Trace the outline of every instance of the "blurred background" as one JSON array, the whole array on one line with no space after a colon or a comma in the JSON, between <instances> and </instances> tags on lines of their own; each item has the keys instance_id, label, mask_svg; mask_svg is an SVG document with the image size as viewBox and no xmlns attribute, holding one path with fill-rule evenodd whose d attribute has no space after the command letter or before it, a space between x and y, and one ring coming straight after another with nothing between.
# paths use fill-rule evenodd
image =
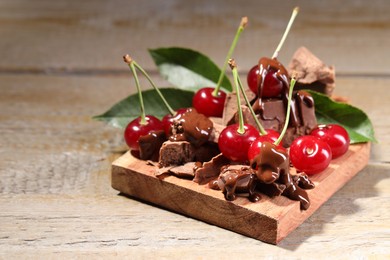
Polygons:
<instances>
[{"instance_id":1,"label":"blurred background","mask_svg":"<svg viewBox=\"0 0 390 260\"><path fill-rule=\"evenodd\" d=\"M335 64L337 74L390 75L390 54L388 50L390 45L390 2L385 0L316 1L248 0L243 2L231 0L193 0L189 1L171 0L159 1L129 0L93 0L79 1L73 0L61 1L39 0L0 0L0 73L25 73L44 74L63 73L86 74L120 74L128 70L122 60L122 55L129 52L148 72L155 73L156 69L147 51L150 48L176 46L192 48L206 54L221 67L241 17L248 16L249 25L241 37L234 56L238 63L241 71L248 71L261 56L271 56L279 41L286 26L294 6L300 6L300 12L279 57L282 62L287 63L295 50L303 44L328 64Z\"/></svg>"}]
</instances>

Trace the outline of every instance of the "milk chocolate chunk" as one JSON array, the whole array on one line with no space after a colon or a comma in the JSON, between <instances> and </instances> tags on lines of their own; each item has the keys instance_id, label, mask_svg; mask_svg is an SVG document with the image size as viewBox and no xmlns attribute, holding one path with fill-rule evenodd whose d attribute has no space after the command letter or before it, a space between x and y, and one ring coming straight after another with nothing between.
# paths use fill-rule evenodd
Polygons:
<instances>
[{"instance_id":1,"label":"milk chocolate chunk","mask_svg":"<svg viewBox=\"0 0 390 260\"><path fill-rule=\"evenodd\" d=\"M169 169L169 173L170 173L178 177L183 178L193 179L195 170L196 168L196 162L189 162L182 165L173 167Z\"/></svg>"},{"instance_id":2,"label":"milk chocolate chunk","mask_svg":"<svg viewBox=\"0 0 390 260\"><path fill-rule=\"evenodd\" d=\"M298 75L298 80L296 84L296 89L310 89L324 93L328 95L331 95L335 87L335 70L333 66L328 66L305 47L300 47L294 54L290 63L288 67L290 72L295 71Z\"/></svg>"},{"instance_id":3,"label":"milk chocolate chunk","mask_svg":"<svg viewBox=\"0 0 390 260\"><path fill-rule=\"evenodd\" d=\"M146 135L140 137L138 141L140 149L140 159L145 160L158 161L159 157L159 152L162 145L166 140L166 137L164 131L154 131Z\"/></svg>"},{"instance_id":4,"label":"milk chocolate chunk","mask_svg":"<svg viewBox=\"0 0 390 260\"><path fill-rule=\"evenodd\" d=\"M206 184L211 181L215 179L219 176L222 166L226 165L230 163L230 162L231 161L221 154L218 154L209 161L208 162L204 162L202 167L198 168L195 172L195 174L194 181L201 185Z\"/></svg>"},{"instance_id":5,"label":"milk chocolate chunk","mask_svg":"<svg viewBox=\"0 0 390 260\"><path fill-rule=\"evenodd\" d=\"M173 142L171 141L167 141L162 144L159 155L159 163L161 167L166 167L172 165L181 165L188 162L194 161L195 155L195 149L189 142L185 141L177 141Z\"/></svg>"},{"instance_id":6,"label":"milk chocolate chunk","mask_svg":"<svg viewBox=\"0 0 390 260\"><path fill-rule=\"evenodd\" d=\"M221 169L221 173L218 179L218 185L224 194L226 200L231 201L235 199L237 194L241 194L250 198L254 198L258 200L261 198L258 196L254 197L254 190L255 186L253 182L255 177L254 176L251 168L246 165L232 165L234 166L229 165Z\"/></svg>"}]
</instances>

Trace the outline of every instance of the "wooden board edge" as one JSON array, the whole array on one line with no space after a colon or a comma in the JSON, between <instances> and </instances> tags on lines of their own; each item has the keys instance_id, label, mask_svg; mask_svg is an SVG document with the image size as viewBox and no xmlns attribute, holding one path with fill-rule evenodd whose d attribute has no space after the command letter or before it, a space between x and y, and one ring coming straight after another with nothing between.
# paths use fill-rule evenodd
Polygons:
<instances>
[{"instance_id":1,"label":"wooden board edge","mask_svg":"<svg viewBox=\"0 0 390 260\"><path fill-rule=\"evenodd\" d=\"M310 216L338 190L369 163L370 143L356 145L352 153L342 159L343 163L338 167L337 171L345 171L341 181L336 182L340 185L332 185L331 171L320 177L321 181L313 191L308 192L313 205L306 211L300 211L298 202L291 201L286 207L284 215L278 216L267 215L255 210L251 206L245 207L238 201L231 202L221 199L221 193L211 190L203 185L199 185L190 181L181 179L171 176L169 181L161 180L155 177L153 173L154 167L150 167L144 173L130 169L132 165L128 160L138 161L133 157L128 152L112 163L112 187L125 194L190 217L272 244L278 243L301 224ZM327 190L326 196L318 197L312 195L319 191ZM351 161L355 161L353 169L348 168ZM178 202L176 198L189 198ZM190 184L181 185L184 181Z\"/></svg>"}]
</instances>

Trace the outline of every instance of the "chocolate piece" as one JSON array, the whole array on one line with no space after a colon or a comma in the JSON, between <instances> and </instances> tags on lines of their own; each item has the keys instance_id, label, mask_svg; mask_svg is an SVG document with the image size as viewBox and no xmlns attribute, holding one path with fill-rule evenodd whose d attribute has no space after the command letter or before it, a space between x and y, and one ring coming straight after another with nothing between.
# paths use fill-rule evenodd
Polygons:
<instances>
[{"instance_id":1,"label":"chocolate piece","mask_svg":"<svg viewBox=\"0 0 390 260\"><path fill-rule=\"evenodd\" d=\"M235 199L237 194L242 194L240 195L248 196L252 200L256 201L260 200L260 196L254 193L254 189L255 185L253 184L254 180L254 175L251 168L246 165L236 165L232 166L227 166L222 168L221 173L218 179L218 185L224 194L226 200L231 201Z\"/></svg>"},{"instance_id":2,"label":"chocolate piece","mask_svg":"<svg viewBox=\"0 0 390 260\"><path fill-rule=\"evenodd\" d=\"M147 160L158 161L159 156L159 152L162 145L166 140L165 134L163 130L159 131L154 131L146 135L140 137L138 141L140 149L139 156L139 158L143 160Z\"/></svg>"},{"instance_id":3,"label":"chocolate piece","mask_svg":"<svg viewBox=\"0 0 390 260\"><path fill-rule=\"evenodd\" d=\"M306 48L301 46L294 54L290 63L288 67L290 72L295 71L298 75L298 80L296 84L296 89L310 89L324 93L328 95L331 95L335 87L335 70L333 66L328 66Z\"/></svg>"},{"instance_id":4,"label":"chocolate piece","mask_svg":"<svg viewBox=\"0 0 390 260\"><path fill-rule=\"evenodd\" d=\"M194 161L195 155L195 150L194 148L189 142L185 141L179 141L175 142L169 141L165 141L161 147L159 157L159 161L160 167L164 167L172 165L181 165L188 162Z\"/></svg>"},{"instance_id":5,"label":"chocolate piece","mask_svg":"<svg viewBox=\"0 0 390 260\"><path fill-rule=\"evenodd\" d=\"M218 156L213 157L210 161L203 163L203 167L200 168L195 171L195 174L194 181L201 185L205 184L212 180L217 178L219 176L221 169L221 167L230 163L230 162L231 161L221 154L216 155Z\"/></svg>"},{"instance_id":6,"label":"chocolate piece","mask_svg":"<svg viewBox=\"0 0 390 260\"><path fill-rule=\"evenodd\" d=\"M224 110L221 124L224 125L228 125L228 123L233 117L236 114L237 110L237 99L235 91L227 94L224 106ZM247 96L249 101L252 102L256 99L256 95L249 89L248 90L247 88L245 92ZM242 104L246 104L243 95L240 95L241 101Z\"/></svg>"},{"instance_id":7,"label":"chocolate piece","mask_svg":"<svg viewBox=\"0 0 390 260\"><path fill-rule=\"evenodd\" d=\"M296 200L300 202L301 209L307 209L310 204L308 196L305 190L301 188L293 181L293 177L289 172L290 163L287 151L276 147L277 146L273 144L268 142L263 142L260 148L261 153L254 158L250 163L252 169L257 169L255 174L259 181L267 184L275 182L285 185L282 195L283 195L293 200Z\"/></svg>"},{"instance_id":8,"label":"chocolate piece","mask_svg":"<svg viewBox=\"0 0 390 260\"><path fill-rule=\"evenodd\" d=\"M194 172L196 167L196 163L194 162L189 162L185 164L180 166L173 167L169 169L169 173L181 178L187 178L192 179L194 176Z\"/></svg>"},{"instance_id":9,"label":"chocolate piece","mask_svg":"<svg viewBox=\"0 0 390 260\"><path fill-rule=\"evenodd\" d=\"M291 107L291 114L293 114L294 121L290 120L288 129L283 139L283 145L286 147L290 146L293 140L299 136L309 134L312 129L316 127L317 123L315 114L314 101L310 94L305 91L301 90L299 91L295 91L292 98ZM262 103L263 110L262 114L257 114L257 118L265 129L272 129L276 131L281 132L284 126L287 108L283 100L279 99L264 99ZM248 107L242 106L244 122L252 125L256 127L256 124ZM236 112L232 119L227 123L229 124L238 123L238 115Z\"/></svg>"},{"instance_id":10,"label":"chocolate piece","mask_svg":"<svg viewBox=\"0 0 390 260\"><path fill-rule=\"evenodd\" d=\"M298 173L300 174L293 175L293 181L300 187L304 189L311 189L315 188L315 187L314 183L310 180L307 174L303 173Z\"/></svg>"},{"instance_id":11,"label":"chocolate piece","mask_svg":"<svg viewBox=\"0 0 390 260\"><path fill-rule=\"evenodd\" d=\"M256 185L256 190L260 191L266 195L270 197L281 196L286 187L284 184L280 184L275 182L267 184L265 183L258 182Z\"/></svg>"},{"instance_id":12,"label":"chocolate piece","mask_svg":"<svg viewBox=\"0 0 390 260\"><path fill-rule=\"evenodd\" d=\"M173 119L173 127L172 131L173 135L169 137L169 140L174 141L187 141L194 145L198 147L206 143L210 138L211 133L213 129L213 122L207 117L202 114L198 113L194 108L189 108L185 113L179 114Z\"/></svg>"}]
</instances>

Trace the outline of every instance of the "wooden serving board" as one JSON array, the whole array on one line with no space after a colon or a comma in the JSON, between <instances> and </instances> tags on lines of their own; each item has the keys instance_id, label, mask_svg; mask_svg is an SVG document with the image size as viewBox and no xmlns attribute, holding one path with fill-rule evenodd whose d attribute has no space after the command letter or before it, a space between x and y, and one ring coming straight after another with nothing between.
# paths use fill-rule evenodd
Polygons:
<instances>
[{"instance_id":1,"label":"wooden serving board","mask_svg":"<svg viewBox=\"0 0 390 260\"><path fill-rule=\"evenodd\" d=\"M268 243L277 244L311 215L339 189L343 186L354 176L368 164L370 150L370 143L355 145L351 145L349 151L343 156L332 161L331 165L324 172L310 177L316 186L313 190L307 190L311 204L308 210L304 211L300 210L300 205L298 201L293 201L283 196L272 198L262 195L260 202L252 203L246 198L239 197L234 201L226 201L222 192L210 189L207 185L200 185L190 180L182 179L172 176L167 177L161 181L154 174L156 167L148 164L144 161L136 159L128 152L112 163L112 187L123 193L149 202L168 209L203 221Z\"/></svg>"}]
</instances>

